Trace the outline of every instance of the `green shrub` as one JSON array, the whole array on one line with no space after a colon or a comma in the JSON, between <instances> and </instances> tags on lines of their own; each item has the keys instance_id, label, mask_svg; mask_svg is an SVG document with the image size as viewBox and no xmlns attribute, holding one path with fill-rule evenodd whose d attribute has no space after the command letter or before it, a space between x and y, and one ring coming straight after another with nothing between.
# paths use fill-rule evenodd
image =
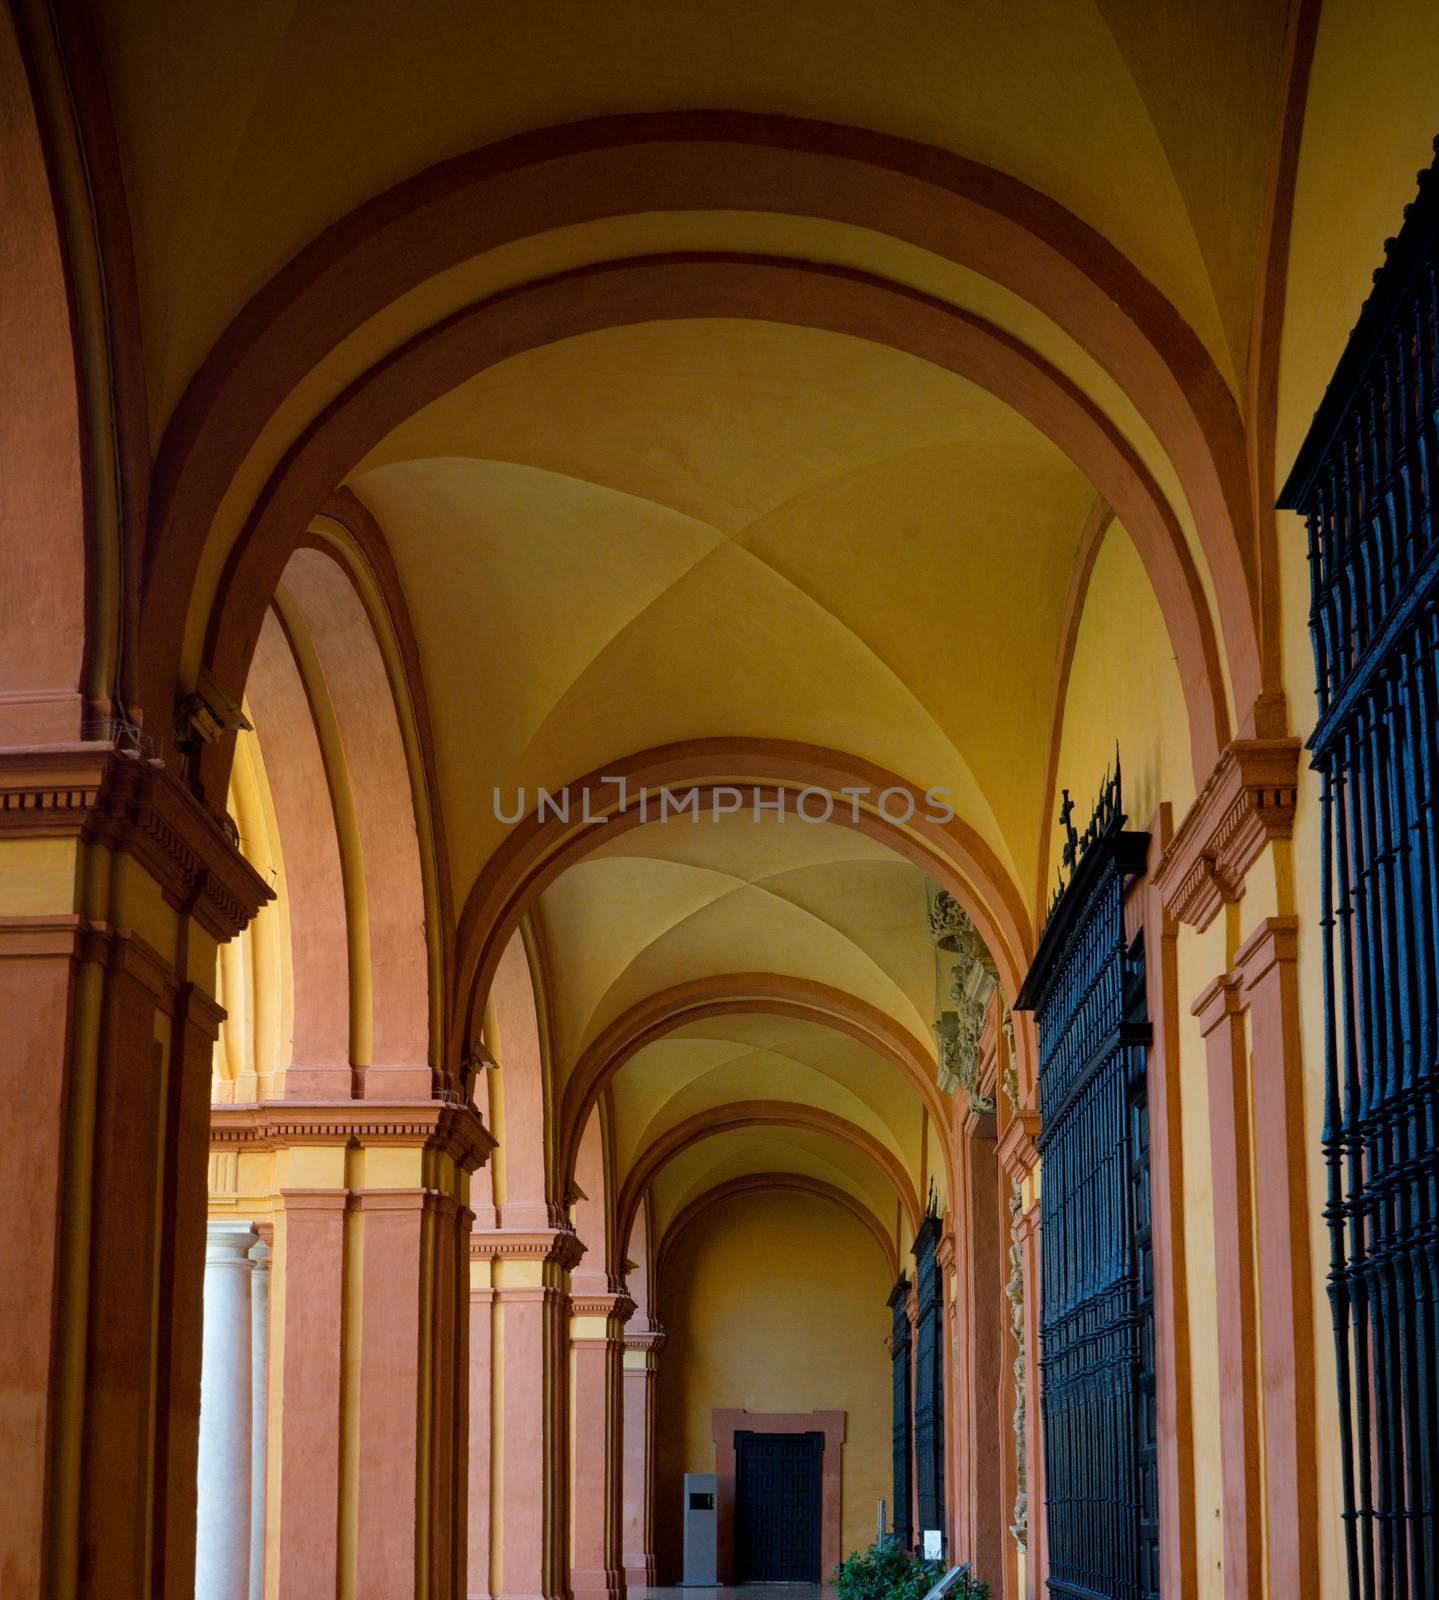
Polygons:
<instances>
[{"instance_id":1,"label":"green shrub","mask_svg":"<svg viewBox=\"0 0 1439 1600\"><path fill-rule=\"evenodd\" d=\"M874 1543L866 1552L853 1552L834 1568L834 1580L839 1600L920 1600L947 1570L943 1563L920 1559L902 1548L894 1536L890 1535ZM990 1591L988 1581L976 1578L966 1567L949 1594L949 1600L987 1600Z\"/></svg>"}]
</instances>

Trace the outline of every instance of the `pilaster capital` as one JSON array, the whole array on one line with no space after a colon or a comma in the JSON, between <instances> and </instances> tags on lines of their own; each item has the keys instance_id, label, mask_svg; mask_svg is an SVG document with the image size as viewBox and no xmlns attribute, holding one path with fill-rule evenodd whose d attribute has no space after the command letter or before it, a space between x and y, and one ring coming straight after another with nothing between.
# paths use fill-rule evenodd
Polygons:
<instances>
[{"instance_id":1,"label":"pilaster capital","mask_svg":"<svg viewBox=\"0 0 1439 1600\"><path fill-rule=\"evenodd\" d=\"M1277 965L1294 965L1298 955L1298 917L1290 916L1267 917L1243 943L1234 958L1232 969L1237 980L1242 984L1246 998L1254 990L1269 971Z\"/></svg>"},{"instance_id":2,"label":"pilaster capital","mask_svg":"<svg viewBox=\"0 0 1439 1600\"><path fill-rule=\"evenodd\" d=\"M664 1328L652 1323L648 1328L640 1327L626 1330L623 1339L624 1349L628 1352L638 1352L648 1357L656 1357L668 1341Z\"/></svg>"},{"instance_id":3,"label":"pilaster capital","mask_svg":"<svg viewBox=\"0 0 1439 1600\"><path fill-rule=\"evenodd\" d=\"M956 1248L956 1238L953 1231L948 1231L943 1234L936 1244L935 1249L935 1262L942 1271L949 1271L954 1267Z\"/></svg>"},{"instance_id":4,"label":"pilaster capital","mask_svg":"<svg viewBox=\"0 0 1439 1600\"><path fill-rule=\"evenodd\" d=\"M573 1230L565 1228L535 1230L491 1229L471 1232L469 1250L471 1260L529 1260L554 1265L568 1271L577 1265L585 1253L585 1247Z\"/></svg>"},{"instance_id":5,"label":"pilaster capital","mask_svg":"<svg viewBox=\"0 0 1439 1600\"><path fill-rule=\"evenodd\" d=\"M1037 1143L1041 1120L1039 1112L1022 1107L1010 1117L996 1143L996 1157L1002 1172L1012 1180L1022 1181L1040 1164Z\"/></svg>"},{"instance_id":6,"label":"pilaster capital","mask_svg":"<svg viewBox=\"0 0 1439 1600\"><path fill-rule=\"evenodd\" d=\"M636 1308L635 1303L625 1291L612 1291L600 1293L588 1292L570 1296L571 1313L578 1318L604 1318L607 1323L619 1327L629 1320Z\"/></svg>"},{"instance_id":7,"label":"pilaster capital","mask_svg":"<svg viewBox=\"0 0 1439 1600\"><path fill-rule=\"evenodd\" d=\"M68 837L131 854L158 883L167 903L180 913L191 914L218 941L234 937L275 894L244 858L222 822L159 762L96 740L71 744L0 750L0 837Z\"/></svg>"},{"instance_id":8,"label":"pilaster capital","mask_svg":"<svg viewBox=\"0 0 1439 1600\"><path fill-rule=\"evenodd\" d=\"M1244 1009L1240 981L1234 974L1226 972L1207 985L1191 1006L1191 1012L1199 1021L1202 1036L1207 1038L1227 1020L1241 1014Z\"/></svg>"},{"instance_id":9,"label":"pilaster capital","mask_svg":"<svg viewBox=\"0 0 1439 1600\"><path fill-rule=\"evenodd\" d=\"M287 1101L211 1105L210 1142L211 1151L288 1148L299 1145L422 1146L450 1156L467 1172L482 1166L497 1143L473 1107L434 1100L409 1101L330 1101L310 1103Z\"/></svg>"},{"instance_id":10,"label":"pilaster capital","mask_svg":"<svg viewBox=\"0 0 1439 1600\"><path fill-rule=\"evenodd\" d=\"M1153 876L1167 910L1180 921L1203 930L1225 902L1237 901L1243 894L1247 872L1269 841L1292 836L1300 742L1292 738L1235 740L1226 747L1199 795L1180 823Z\"/></svg>"}]
</instances>

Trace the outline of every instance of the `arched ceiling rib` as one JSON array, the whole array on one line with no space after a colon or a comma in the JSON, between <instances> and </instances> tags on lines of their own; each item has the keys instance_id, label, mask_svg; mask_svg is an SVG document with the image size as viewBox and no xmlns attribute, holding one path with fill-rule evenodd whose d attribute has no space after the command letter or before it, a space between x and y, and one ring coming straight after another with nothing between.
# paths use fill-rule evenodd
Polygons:
<instances>
[{"instance_id":1,"label":"arched ceiling rib","mask_svg":"<svg viewBox=\"0 0 1439 1600\"><path fill-rule=\"evenodd\" d=\"M118 0L97 17L134 229L153 438L161 440L156 549L208 528L190 613L146 595L184 676L206 660L224 683L252 644L243 615L283 566L282 544L341 478L383 530L412 614L434 729L433 782L458 906L514 840L496 808L647 749L729 739L758 750L823 748L948 794L1004 938L1003 971L1022 970L1067 585L1081 531L1101 485L1158 595L1187 692L1195 771L1206 771L1233 720L1211 614L1245 673L1251 554L1236 501L1234 397L1241 393L1284 6L1240 0L1174 0L1165 52L1139 0L1063 0L1045 7L618 0L605 7L281 0L244 14L194 6L182 17ZM891 1228L897 1187L910 1215L937 1160L928 1055L937 996L920 866L863 832L746 816L620 831L528 897L551 965L556 1093L578 1090L596 1041L655 996L748 970L846 996L904 1037L877 1043L808 1015L760 1007L680 1018L628 1055L607 1089L618 1182L653 1167L657 1229L716 1186L781 1171L830 1186ZM525 163L486 145L589 118L708 108L729 125L621 137L568 151L558 211ZM445 160L492 163L494 239L444 255ZM871 320L800 326L810 281L759 257L845 269ZM750 289L709 303L679 280L664 300L645 256L683 263L686 251L720 254ZM289 366L274 350L331 270L356 296L336 293ZM799 1110L673 1142L737 1103ZM405 277L406 239L433 186L423 266ZM373 226L387 191L427 173L394 202L394 237ZM730 140L712 178L691 147ZM844 173L865 174L865 201L846 213ZM324 231L369 203L348 239ZM731 112L781 114L766 131Z\"/></svg>"},{"instance_id":2,"label":"arched ceiling rib","mask_svg":"<svg viewBox=\"0 0 1439 1600\"><path fill-rule=\"evenodd\" d=\"M642 745L723 732L844 745L927 786L943 786L1021 882L1033 875L1030 797L1042 778L1053 649L1072 551L1093 494L1089 484L1035 429L977 386L891 349L815 330L715 319L609 329L510 359L404 424L353 484L389 533L412 605L435 618L424 666L440 734L440 771L476 761L533 792ZM467 883L500 834L482 784L455 793L456 885ZM467 713L474 681L489 686L483 723ZM1004 595L1025 588L1026 607L1000 620ZM473 616L487 619L463 653L453 646ZM880 537L888 549L882 567L871 560Z\"/></svg>"},{"instance_id":3,"label":"arched ceiling rib","mask_svg":"<svg viewBox=\"0 0 1439 1600\"><path fill-rule=\"evenodd\" d=\"M516 0L476 8L459 0L341 6L337 0L294 0L231 13L222 7L190 7L182 14L121 0L97 9L97 29L129 191L157 421L238 306L319 230L371 195L434 162L526 129L616 112L675 110L700 105L810 117L893 133L967 154L1048 193L1120 245L1178 306L1231 375L1241 364L1284 8L1226 0L1217 8L1181 0L1165 12L1190 26L1192 49L1157 51L1151 12L1129 0L1062 0L1058 7L958 7L936 0L903 8L742 0L720 9L694 0L630 0L601 8L563 6L542 14ZM315 106L347 109L317 117Z\"/></svg>"}]
</instances>

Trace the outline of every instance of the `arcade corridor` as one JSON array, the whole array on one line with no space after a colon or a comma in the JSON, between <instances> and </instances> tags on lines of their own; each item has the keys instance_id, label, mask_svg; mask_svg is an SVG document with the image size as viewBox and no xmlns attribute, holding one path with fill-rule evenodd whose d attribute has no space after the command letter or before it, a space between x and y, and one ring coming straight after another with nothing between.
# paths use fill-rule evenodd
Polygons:
<instances>
[{"instance_id":1,"label":"arcade corridor","mask_svg":"<svg viewBox=\"0 0 1439 1600\"><path fill-rule=\"evenodd\" d=\"M877 1533L972 1569L996 1600L1425 1600L1439 1591L1434 1223L1439 1180L1439 537L1439 11L1430 0L606 0L7 1L0 13L0 1415L0 1597L11 1600L806 1600ZM688 1518L710 1543L685 1588Z\"/></svg>"}]
</instances>

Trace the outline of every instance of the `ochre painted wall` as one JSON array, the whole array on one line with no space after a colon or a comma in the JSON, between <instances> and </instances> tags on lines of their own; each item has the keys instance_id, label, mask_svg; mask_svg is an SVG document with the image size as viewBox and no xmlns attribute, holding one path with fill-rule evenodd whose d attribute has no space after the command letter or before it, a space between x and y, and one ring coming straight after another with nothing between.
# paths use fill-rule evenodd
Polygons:
<instances>
[{"instance_id":1,"label":"ochre painted wall","mask_svg":"<svg viewBox=\"0 0 1439 1600\"><path fill-rule=\"evenodd\" d=\"M1325 0L1320 17L1296 185L1281 352L1275 478L1282 484L1371 286L1371 273L1383 260L1383 240L1399 231L1404 206L1416 195L1416 173L1433 159L1431 142L1439 127L1439 11L1430 0ZM1343 1593L1343 1531L1333 1348L1323 1267L1328 1259L1328 1232L1322 1214L1325 1179L1321 1146L1324 1097L1321 915L1319 783L1301 758L1293 845L1296 883L1294 911L1300 921L1299 968L1309 1174L1313 1306L1315 1330L1320 1526L1317 1532L1324 1595ZM1292 729L1307 738L1315 718L1313 661L1308 634L1309 580L1304 526L1296 514L1279 513L1279 535L1285 686Z\"/></svg>"},{"instance_id":2,"label":"ochre painted wall","mask_svg":"<svg viewBox=\"0 0 1439 1600\"><path fill-rule=\"evenodd\" d=\"M682 1566L682 1473L715 1470L711 1412L717 1407L773 1412L843 1409L848 1416L843 1461L843 1549L847 1551L872 1542L877 1499L891 1500L889 1359L883 1343L889 1330L887 1270L873 1239L855 1217L824 1200L790 1193L762 1193L728 1199L703 1214L681 1234L660 1278L658 1311L669 1338L659 1362L656 1495L656 1551L661 1584L679 1580Z\"/></svg>"}]
</instances>

